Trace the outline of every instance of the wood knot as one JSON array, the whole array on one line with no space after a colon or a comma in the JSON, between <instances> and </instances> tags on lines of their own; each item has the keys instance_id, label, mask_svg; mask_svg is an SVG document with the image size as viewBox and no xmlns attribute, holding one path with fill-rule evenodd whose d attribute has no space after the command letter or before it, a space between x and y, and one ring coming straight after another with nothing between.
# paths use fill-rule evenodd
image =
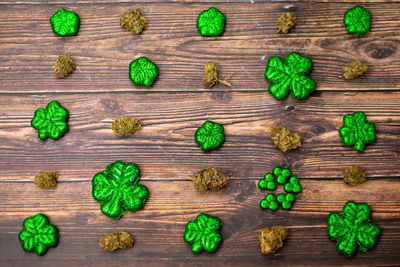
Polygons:
<instances>
[{"instance_id":1,"label":"wood knot","mask_svg":"<svg viewBox=\"0 0 400 267\"><path fill-rule=\"evenodd\" d=\"M122 113L121 107L120 106L117 101L110 99L102 99L101 101L100 99L100 104L103 110L104 110L108 113L114 114L118 114Z\"/></svg>"},{"instance_id":2,"label":"wood knot","mask_svg":"<svg viewBox=\"0 0 400 267\"><path fill-rule=\"evenodd\" d=\"M223 103L225 104L230 102L232 98L232 94L230 92L226 91L213 91L210 98L219 103Z\"/></svg>"},{"instance_id":3,"label":"wood knot","mask_svg":"<svg viewBox=\"0 0 400 267\"><path fill-rule=\"evenodd\" d=\"M366 50L366 54L371 57L377 59L384 59L396 53L397 49L393 44L385 42L385 43L380 44L374 43L367 46L365 52Z\"/></svg>"}]
</instances>

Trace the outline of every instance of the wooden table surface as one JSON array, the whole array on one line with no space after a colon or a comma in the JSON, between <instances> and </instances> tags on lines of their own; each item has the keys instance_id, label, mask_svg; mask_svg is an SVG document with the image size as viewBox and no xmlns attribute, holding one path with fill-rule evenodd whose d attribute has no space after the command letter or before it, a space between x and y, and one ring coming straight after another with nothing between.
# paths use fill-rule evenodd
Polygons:
<instances>
[{"instance_id":1,"label":"wooden table surface","mask_svg":"<svg viewBox=\"0 0 400 267\"><path fill-rule=\"evenodd\" d=\"M358 38L347 33L342 23L343 13L357 3L345 0L304 1L219 0L175 1L149 0L138 3L122 0L79 1L75 0L0 0L0 266L7 266L179 266L352 265L399 265L400 258L400 1L360 1L373 15L372 32ZM150 197L142 211L126 214L119 220L113 221L103 215L91 194L91 178L114 160L135 162L142 170L141 182L150 189ZM326 233L326 219L329 212L339 211L347 200L364 201L371 205L373 221L384 229L377 248L349 259L338 253ZM284 56L291 51L296 51L311 58L315 64L311 77L317 82L317 91L305 101L297 101L290 97L284 101L277 101L268 93L264 73L268 56ZM259 208L259 201L266 195L257 188L257 181L277 165L288 167L301 179L303 190L290 211L265 212ZM225 223L222 229L224 241L216 254L193 255L182 238L185 224L202 211L217 216ZM22 251L18 238L24 218L40 212L45 213L60 230L60 243L43 257ZM40 141L30 123L36 109L45 106L50 100L58 100L70 113L70 131L60 140ZM344 114L362 110L377 127L377 142L361 153L342 146L338 132ZM218 193L198 193L186 178L201 169L212 165L225 170L231 177L227 189ZM205 155L194 142L194 131L206 120L212 120L225 125L226 142L221 149ZM160 67L160 76L152 88L138 88L128 79L128 64L138 56L147 56ZM226 30L223 36L216 38L202 38L196 30L197 13L211 6L218 8L228 16ZM76 37L61 38L53 35L48 18L61 7L76 11L81 19L80 31ZM262 255L258 245L258 230L273 225L288 225L289 235L282 250L271 256ZM300 132L303 138L302 148L284 154L274 147L268 136L275 124ZM111 231L129 231L136 239L133 249L109 253L97 247L99 238ZM119 27L119 17L123 12L140 7L150 26L142 35L136 36ZM143 130L130 137L121 139L110 130L112 119L129 115L143 120ZM223 85L209 89L203 86L204 63L211 60L219 64L221 78L229 78L231 89ZM342 169L358 164L366 169L368 182L354 188L344 185L341 176ZM53 73L54 63L60 53L70 53L78 69L66 79L56 79ZM43 191L32 182L40 170L56 170L60 175L56 190ZM295 11L299 25L288 36L276 33L276 19L285 11ZM342 79L342 69L348 62L359 59L369 67L366 75L351 81Z\"/></svg>"}]
</instances>

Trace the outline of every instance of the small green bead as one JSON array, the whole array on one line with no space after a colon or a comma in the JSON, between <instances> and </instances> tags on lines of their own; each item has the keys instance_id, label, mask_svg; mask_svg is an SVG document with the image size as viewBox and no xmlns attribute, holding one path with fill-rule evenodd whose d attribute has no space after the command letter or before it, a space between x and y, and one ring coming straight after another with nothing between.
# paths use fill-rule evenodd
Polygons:
<instances>
[{"instance_id":1,"label":"small green bead","mask_svg":"<svg viewBox=\"0 0 400 267\"><path fill-rule=\"evenodd\" d=\"M291 209L292 205L291 202L283 202L282 204L282 208L286 210L287 210Z\"/></svg>"},{"instance_id":2,"label":"small green bead","mask_svg":"<svg viewBox=\"0 0 400 267\"><path fill-rule=\"evenodd\" d=\"M265 198L266 200L270 202L274 202L275 200L275 195L271 193L269 193Z\"/></svg>"},{"instance_id":3,"label":"small green bead","mask_svg":"<svg viewBox=\"0 0 400 267\"><path fill-rule=\"evenodd\" d=\"M278 194L277 198L276 198L279 203L284 203L282 202L286 201L286 198L284 194L283 193L279 193L281 194Z\"/></svg>"},{"instance_id":4,"label":"small green bead","mask_svg":"<svg viewBox=\"0 0 400 267\"><path fill-rule=\"evenodd\" d=\"M268 182L265 180L260 180L258 184L258 187L263 190L264 189L268 188L267 187Z\"/></svg>"},{"instance_id":5,"label":"small green bead","mask_svg":"<svg viewBox=\"0 0 400 267\"><path fill-rule=\"evenodd\" d=\"M275 202L271 202L269 205L269 209L272 211L274 211L278 209L279 207L278 203L274 201Z\"/></svg>"},{"instance_id":6,"label":"small green bead","mask_svg":"<svg viewBox=\"0 0 400 267\"><path fill-rule=\"evenodd\" d=\"M220 36L224 32L226 19L225 15L216 8L212 7L207 10L202 11L199 15L197 21L197 27L199 31L202 36Z\"/></svg>"},{"instance_id":7,"label":"small green bead","mask_svg":"<svg viewBox=\"0 0 400 267\"><path fill-rule=\"evenodd\" d=\"M268 182L267 185L267 189L271 191L275 190L276 188L276 183L274 182Z\"/></svg>"},{"instance_id":8,"label":"small green bead","mask_svg":"<svg viewBox=\"0 0 400 267\"><path fill-rule=\"evenodd\" d=\"M269 182L272 181L274 181L274 177L273 174L269 173L267 173L266 175L265 173L264 179Z\"/></svg>"},{"instance_id":9,"label":"small green bead","mask_svg":"<svg viewBox=\"0 0 400 267\"><path fill-rule=\"evenodd\" d=\"M285 168L285 169L282 170L282 176L286 178L288 178L289 177L291 173L290 170Z\"/></svg>"},{"instance_id":10,"label":"small green bead","mask_svg":"<svg viewBox=\"0 0 400 267\"><path fill-rule=\"evenodd\" d=\"M277 182L280 184L284 184L286 181L286 177L285 177L282 175L281 175L277 177Z\"/></svg>"},{"instance_id":11,"label":"small green bead","mask_svg":"<svg viewBox=\"0 0 400 267\"><path fill-rule=\"evenodd\" d=\"M273 171L274 175L276 176L280 176L282 172L282 169L279 167L275 167Z\"/></svg>"},{"instance_id":12,"label":"small green bead","mask_svg":"<svg viewBox=\"0 0 400 267\"><path fill-rule=\"evenodd\" d=\"M267 200L263 199L262 201L261 199L260 206L262 209L267 209L269 206L269 202Z\"/></svg>"},{"instance_id":13,"label":"small green bead","mask_svg":"<svg viewBox=\"0 0 400 267\"><path fill-rule=\"evenodd\" d=\"M344 16L343 21L346 26L347 31L351 34L355 34L359 36L365 34L369 32L371 28L371 20L372 16L370 12L366 9L361 6L356 6L346 11Z\"/></svg>"},{"instance_id":14,"label":"small green bead","mask_svg":"<svg viewBox=\"0 0 400 267\"><path fill-rule=\"evenodd\" d=\"M140 86L144 86L148 87L152 86L154 82L159 75L159 70L156 64L149 60L149 59L145 57L141 57L135 60L134 60L130 63L129 70L129 75L130 79L135 85Z\"/></svg>"},{"instance_id":15,"label":"small green bead","mask_svg":"<svg viewBox=\"0 0 400 267\"><path fill-rule=\"evenodd\" d=\"M80 23L80 19L78 15L74 12L72 11L68 11L64 9L60 9L50 18L50 23L52 27L53 32L57 35L63 37L68 36L72 36L77 35L79 28Z\"/></svg>"},{"instance_id":16,"label":"small green bead","mask_svg":"<svg viewBox=\"0 0 400 267\"><path fill-rule=\"evenodd\" d=\"M295 198L295 196L293 194L289 193L286 195L286 201L291 202L289 203L294 202Z\"/></svg>"},{"instance_id":17,"label":"small green bead","mask_svg":"<svg viewBox=\"0 0 400 267\"><path fill-rule=\"evenodd\" d=\"M215 150L221 147L225 140L224 129L223 125L212 121L206 121L203 125L196 130L195 135L195 140L196 142L204 152L208 152L212 150Z\"/></svg>"}]
</instances>

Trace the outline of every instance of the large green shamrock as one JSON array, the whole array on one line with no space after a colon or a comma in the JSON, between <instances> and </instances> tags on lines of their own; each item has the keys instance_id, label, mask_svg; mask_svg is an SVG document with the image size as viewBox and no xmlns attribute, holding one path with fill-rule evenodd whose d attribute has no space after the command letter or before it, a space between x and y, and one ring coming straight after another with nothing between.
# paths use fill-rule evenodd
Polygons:
<instances>
[{"instance_id":1,"label":"large green shamrock","mask_svg":"<svg viewBox=\"0 0 400 267\"><path fill-rule=\"evenodd\" d=\"M265 72L265 79L272 84L268 88L269 93L278 100L282 100L287 98L289 93L296 99L301 100L306 99L316 87L315 81L306 75L311 72L313 64L311 59L302 56L296 52L290 52L284 60L281 57L275 56L269 58Z\"/></svg>"},{"instance_id":2,"label":"large green shamrock","mask_svg":"<svg viewBox=\"0 0 400 267\"><path fill-rule=\"evenodd\" d=\"M65 36L73 36L77 34L79 29L80 22L80 18L79 17L76 13L72 11L68 11L64 9L60 9L51 17L50 22L52 26L53 31L56 35L64 37Z\"/></svg>"},{"instance_id":3,"label":"large green shamrock","mask_svg":"<svg viewBox=\"0 0 400 267\"><path fill-rule=\"evenodd\" d=\"M37 130L39 139L44 140L48 138L55 140L60 139L68 130L68 126L67 121L69 117L69 112L64 108L56 101L52 101L47 104L46 109L40 108L35 111L35 115L31 121L31 126Z\"/></svg>"},{"instance_id":4,"label":"large green shamrock","mask_svg":"<svg viewBox=\"0 0 400 267\"><path fill-rule=\"evenodd\" d=\"M355 253L357 249L362 252L365 252L375 247L378 237L381 233L381 228L377 225L370 222L371 208L365 203L357 203L353 201L349 201L343 206L342 213L334 212L330 213L327 220L327 232L330 239L337 242L336 244L337 250L347 256L351 256Z\"/></svg>"},{"instance_id":5,"label":"large green shamrock","mask_svg":"<svg viewBox=\"0 0 400 267\"><path fill-rule=\"evenodd\" d=\"M206 121L203 125L196 130L195 135L195 140L204 152L208 152L212 150L215 150L222 146L225 140L224 132L224 128L222 124L216 123L212 121Z\"/></svg>"},{"instance_id":6,"label":"large green shamrock","mask_svg":"<svg viewBox=\"0 0 400 267\"><path fill-rule=\"evenodd\" d=\"M111 219L116 220L125 214L125 210L135 212L142 209L149 196L149 191L146 186L138 183L140 176L140 169L135 163L126 163L118 160L113 163L108 165L105 170L95 175L92 181L92 194L95 200L101 203L101 209L102 213Z\"/></svg>"},{"instance_id":7,"label":"large green shamrock","mask_svg":"<svg viewBox=\"0 0 400 267\"><path fill-rule=\"evenodd\" d=\"M23 250L27 252L36 252L36 254L40 256L45 254L49 248L55 247L57 244L59 235L57 228L53 224L49 223L47 216L40 213L34 216L26 218L23 223L23 230L19 234L19 239L21 243Z\"/></svg>"},{"instance_id":8,"label":"large green shamrock","mask_svg":"<svg viewBox=\"0 0 400 267\"><path fill-rule=\"evenodd\" d=\"M149 87L153 84L155 80L159 75L159 70L156 64L151 61L145 57L141 57L135 60L134 60L130 63L129 72L129 76L132 82L138 86L144 86Z\"/></svg>"},{"instance_id":9,"label":"large green shamrock","mask_svg":"<svg viewBox=\"0 0 400 267\"><path fill-rule=\"evenodd\" d=\"M209 253L215 252L219 246L222 240L222 236L220 235L219 230L222 225L221 220L217 217L202 213L200 213L196 218L196 219L187 223L184 234L184 241L190 244L192 252L197 254L202 252L204 248L204 250Z\"/></svg>"},{"instance_id":10,"label":"large green shamrock","mask_svg":"<svg viewBox=\"0 0 400 267\"><path fill-rule=\"evenodd\" d=\"M351 34L362 35L370 31L371 25L371 17L372 17L370 12L361 6L356 6L346 11L346 12L344 16L343 21L346 26L347 31Z\"/></svg>"},{"instance_id":11,"label":"large green shamrock","mask_svg":"<svg viewBox=\"0 0 400 267\"><path fill-rule=\"evenodd\" d=\"M197 27L200 32L202 36L220 36L224 31L226 19L225 15L216 8L212 7L207 10L202 11L199 15L197 21Z\"/></svg>"},{"instance_id":12,"label":"large green shamrock","mask_svg":"<svg viewBox=\"0 0 400 267\"><path fill-rule=\"evenodd\" d=\"M376 139L375 130L375 125L371 122L366 119L365 113L361 112L356 112L352 114L348 114L343 117L343 127L341 127L339 131L339 135L341 136L343 145L347 147L354 147L359 152L365 151L365 146L374 143Z\"/></svg>"}]
</instances>

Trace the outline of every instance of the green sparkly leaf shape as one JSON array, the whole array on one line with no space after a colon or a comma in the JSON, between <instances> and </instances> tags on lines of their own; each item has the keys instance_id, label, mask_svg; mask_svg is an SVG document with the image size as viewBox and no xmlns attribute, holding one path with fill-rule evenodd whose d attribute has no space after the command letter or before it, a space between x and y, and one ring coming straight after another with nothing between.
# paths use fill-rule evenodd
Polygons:
<instances>
[{"instance_id":1,"label":"green sparkly leaf shape","mask_svg":"<svg viewBox=\"0 0 400 267\"><path fill-rule=\"evenodd\" d=\"M365 113L361 112L356 112L352 114L348 114L343 117L343 126L339 130L339 135L341 136L342 142L345 147L354 147L356 151L360 152L364 151L366 146L371 144L375 142L376 138L375 130L375 125L371 122L367 120Z\"/></svg>"},{"instance_id":2,"label":"green sparkly leaf shape","mask_svg":"<svg viewBox=\"0 0 400 267\"><path fill-rule=\"evenodd\" d=\"M37 255L41 256L45 254L49 248L56 247L58 240L59 236L57 228L53 224L49 223L49 221L46 215L40 213L34 216L26 218L23 223L23 230L19 234L19 238L22 247L24 251L29 252L36 252Z\"/></svg>"},{"instance_id":3,"label":"green sparkly leaf shape","mask_svg":"<svg viewBox=\"0 0 400 267\"><path fill-rule=\"evenodd\" d=\"M226 19L225 15L216 8L212 7L207 10L202 11L199 15L197 21L197 27L202 36L220 36L224 32Z\"/></svg>"},{"instance_id":4,"label":"green sparkly leaf shape","mask_svg":"<svg viewBox=\"0 0 400 267\"><path fill-rule=\"evenodd\" d=\"M371 210L369 206L365 203L357 203L353 201L348 201L344 206L340 215L338 212L331 212L328 217L327 222L327 232L330 239L337 242L336 245L338 251L343 254L350 257L355 253L358 247L358 251L365 252L375 247L382 230L378 225L370 222Z\"/></svg>"},{"instance_id":5,"label":"green sparkly leaf shape","mask_svg":"<svg viewBox=\"0 0 400 267\"><path fill-rule=\"evenodd\" d=\"M266 195L264 199L262 199L260 203L260 207L263 209L271 209L269 210L274 211L278 209L279 207L279 205L274 194L270 193Z\"/></svg>"},{"instance_id":6,"label":"green sparkly leaf shape","mask_svg":"<svg viewBox=\"0 0 400 267\"><path fill-rule=\"evenodd\" d=\"M192 252L196 254L200 253L204 250L209 253L214 253L218 248L222 241L222 237L219 231L222 225L221 220L217 217L202 213L200 213L194 221L189 221L186 225L184 235L183 234L184 241L191 245Z\"/></svg>"},{"instance_id":7,"label":"green sparkly leaf shape","mask_svg":"<svg viewBox=\"0 0 400 267\"><path fill-rule=\"evenodd\" d=\"M60 9L51 17L50 21L52 28L53 32L57 35L63 37L68 36L72 36L77 35L79 28L80 23L80 19L78 15L74 12L72 11L68 11L64 9Z\"/></svg>"},{"instance_id":8,"label":"green sparkly leaf shape","mask_svg":"<svg viewBox=\"0 0 400 267\"><path fill-rule=\"evenodd\" d=\"M295 199L295 197L292 193L288 193L286 194L282 193L278 195L276 199L281 205L283 209L287 210L291 209L293 203Z\"/></svg>"},{"instance_id":9,"label":"green sparkly leaf shape","mask_svg":"<svg viewBox=\"0 0 400 267\"><path fill-rule=\"evenodd\" d=\"M132 212L135 212L141 210L149 196L149 191L146 186L138 183L140 176L140 169L135 163L126 163L118 160L113 163L108 165L104 171L96 174L92 180L92 194L95 200L101 203L101 209L102 213L111 219L116 220L125 214L125 210Z\"/></svg>"},{"instance_id":10,"label":"green sparkly leaf shape","mask_svg":"<svg viewBox=\"0 0 400 267\"><path fill-rule=\"evenodd\" d=\"M370 12L361 6L356 6L346 11L346 12L344 16L343 21L346 26L347 31L351 34L355 34L359 36L365 34L369 32L371 28L371 19L372 17Z\"/></svg>"},{"instance_id":11,"label":"green sparkly leaf shape","mask_svg":"<svg viewBox=\"0 0 400 267\"><path fill-rule=\"evenodd\" d=\"M201 127L196 130L195 135L195 140L196 142L204 152L208 152L212 150L215 150L222 146L225 140L224 132L224 128L222 124L216 123L212 121L206 121Z\"/></svg>"},{"instance_id":12,"label":"green sparkly leaf shape","mask_svg":"<svg viewBox=\"0 0 400 267\"><path fill-rule=\"evenodd\" d=\"M56 101L52 101L47 104L45 109L41 108L37 109L33 118L31 121L31 126L38 131L38 135L39 139L44 140L48 138L55 140L60 139L68 130L68 126L67 121L69 117L69 112L64 108Z\"/></svg>"},{"instance_id":13,"label":"green sparkly leaf shape","mask_svg":"<svg viewBox=\"0 0 400 267\"><path fill-rule=\"evenodd\" d=\"M275 56L269 58L265 72L265 79L272 84L268 87L268 90L271 95L278 100L283 100L287 98L290 93L295 99L302 100L308 98L311 92L315 91L316 85L314 80L307 76L311 71L313 64L310 58L301 56L298 52L290 52L284 60L281 57Z\"/></svg>"},{"instance_id":14,"label":"green sparkly leaf shape","mask_svg":"<svg viewBox=\"0 0 400 267\"><path fill-rule=\"evenodd\" d=\"M301 192L302 188L300 184L299 180L296 176L292 176L289 181L289 183L286 183L284 187L284 190L287 192L294 192L292 193L296 194L300 192Z\"/></svg>"},{"instance_id":15,"label":"green sparkly leaf shape","mask_svg":"<svg viewBox=\"0 0 400 267\"><path fill-rule=\"evenodd\" d=\"M262 190L266 189L270 191L274 191L275 190L277 186L275 180L274 175L270 173L266 173L268 174L265 174L264 179L261 179L258 184L258 187Z\"/></svg>"},{"instance_id":16,"label":"green sparkly leaf shape","mask_svg":"<svg viewBox=\"0 0 400 267\"><path fill-rule=\"evenodd\" d=\"M159 75L159 70L156 64L151 61L145 57L141 57L135 60L134 60L130 63L129 72L129 76L131 81L138 86L144 86L148 87L152 86L155 80Z\"/></svg>"}]
</instances>

